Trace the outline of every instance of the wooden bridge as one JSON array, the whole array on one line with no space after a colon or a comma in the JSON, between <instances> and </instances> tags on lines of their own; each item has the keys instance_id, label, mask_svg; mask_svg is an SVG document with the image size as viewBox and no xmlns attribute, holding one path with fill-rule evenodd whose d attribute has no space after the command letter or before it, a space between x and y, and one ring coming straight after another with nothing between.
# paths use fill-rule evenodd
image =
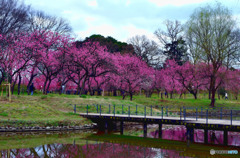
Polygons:
<instances>
[{"instance_id":1,"label":"wooden bridge","mask_svg":"<svg viewBox=\"0 0 240 158\"><path fill-rule=\"evenodd\" d=\"M229 109L219 108L213 109L203 108L202 107L200 111L198 108L188 108L184 107L179 109L179 111L175 110L171 112L168 107L160 107L160 112L154 113L154 109L150 106L146 107L147 106L141 107L144 109L139 111L137 106L135 112L135 106L133 111L130 110L130 106L123 108L122 104L122 111L116 113L116 108L113 104L111 111L111 105L107 106L95 105L86 105L86 108L80 108L86 110L85 112L81 112L80 116L90 119L98 124L99 129L107 131L112 129L118 121L120 124L120 133L123 134L123 126L124 122L137 122L143 124L143 129L144 137L148 136L147 135L147 124L159 124L159 138L163 137L162 136L162 124L180 125L184 125L187 130L187 137L190 141L194 142L194 129L204 129L204 143L208 144L208 130L219 130L224 132L224 140L223 144L228 146L228 132L231 131L240 132L240 110ZM76 104L74 107L74 112L76 112ZM94 108L97 111L93 111Z\"/></svg>"}]
</instances>

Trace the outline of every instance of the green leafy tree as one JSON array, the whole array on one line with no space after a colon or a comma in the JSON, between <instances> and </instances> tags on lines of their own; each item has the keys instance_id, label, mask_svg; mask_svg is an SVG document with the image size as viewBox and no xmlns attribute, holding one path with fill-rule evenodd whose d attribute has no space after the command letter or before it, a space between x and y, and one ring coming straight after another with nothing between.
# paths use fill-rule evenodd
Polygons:
<instances>
[{"instance_id":1,"label":"green leafy tree","mask_svg":"<svg viewBox=\"0 0 240 158\"><path fill-rule=\"evenodd\" d=\"M133 46L124 42L117 41L117 40L112 37L108 36L109 37L105 37L103 36L98 34L94 34L82 41L76 41L77 47L81 47L83 43L88 42L100 42L98 43L102 46L106 46L109 52L113 53L117 52L121 52L119 53L123 54L127 53L134 54L134 50Z\"/></svg>"},{"instance_id":2,"label":"green leafy tree","mask_svg":"<svg viewBox=\"0 0 240 158\"><path fill-rule=\"evenodd\" d=\"M209 89L211 93L211 106L214 107L215 103L215 96L216 92L220 85L217 81L217 74L223 65L228 68L237 59L235 59L240 47L240 42L238 38L239 36L239 32L237 28L235 20L233 18L231 13L229 9L223 6L217 2L215 6L211 6L207 5L207 6L196 9L195 11L191 16L186 25L187 30L187 34L189 41L192 46L194 45L198 48L194 52L194 56L198 58L198 61L207 63L211 69L209 69L209 73L210 73L209 77L210 83Z\"/></svg>"}]
</instances>

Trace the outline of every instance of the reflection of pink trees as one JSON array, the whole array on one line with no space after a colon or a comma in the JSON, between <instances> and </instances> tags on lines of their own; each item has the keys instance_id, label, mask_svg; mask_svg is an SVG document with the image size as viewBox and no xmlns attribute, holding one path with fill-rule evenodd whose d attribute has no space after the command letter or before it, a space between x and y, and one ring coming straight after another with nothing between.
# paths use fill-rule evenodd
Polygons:
<instances>
[{"instance_id":1,"label":"reflection of pink trees","mask_svg":"<svg viewBox=\"0 0 240 158\"><path fill-rule=\"evenodd\" d=\"M107 158L114 157L134 157L139 158L144 157L152 157L157 154L156 153L156 152L151 149L152 148L141 147L123 144L102 143L101 143L96 143L98 144L94 144L84 145L82 148L84 158L85 157ZM71 146L74 147L70 150L72 151L76 151L75 147L76 148L80 148L77 146ZM75 154L71 155L68 156L73 157L77 155ZM79 154L78 156L80 156ZM145 156L144 155L145 153Z\"/></svg>"},{"instance_id":2,"label":"reflection of pink trees","mask_svg":"<svg viewBox=\"0 0 240 158\"><path fill-rule=\"evenodd\" d=\"M157 153L150 148L142 147L141 147L123 144L101 143L96 142L98 143L94 144L87 144L82 146L66 144L67 145L61 144L43 145L35 148L23 149L15 149L0 151L2 155L2 157L7 157L8 153L11 157L23 158L44 157L60 157L68 158L77 157L87 157L91 158L93 157L97 158L120 157L134 157L138 158L143 157L153 157Z\"/></svg>"},{"instance_id":3,"label":"reflection of pink trees","mask_svg":"<svg viewBox=\"0 0 240 158\"><path fill-rule=\"evenodd\" d=\"M186 128L182 126L176 126L172 128L163 129L162 134L162 139L174 140L179 141L186 141L187 139ZM223 131L219 131L209 130L208 133L208 142L214 144L223 144ZM240 133L238 132L228 132L228 145L236 146L240 146ZM194 132L194 142L203 143L204 143L204 130L200 129L195 129ZM153 138L158 138L158 130L151 132L148 135L148 137Z\"/></svg>"},{"instance_id":4,"label":"reflection of pink trees","mask_svg":"<svg viewBox=\"0 0 240 158\"><path fill-rule=\"evenodd\" d=\"M79 157L91 157L100 158L105 157L103 158L114 157L134 157L138 158L143 157L153 157L161 155L168 157L179 157L181 152L176 150L161 149L146 147L130 145L126 144L116 144L104 142L98 142L94 143L91 140L91 145L86 139L86 144L83 145L61 144L42 145L34 148L24 149L14 149L4 150L0 151L0 156L3 157L9 157L7 156L19 158L25 157L23 158L44 157L62 157L66 158ZM163 139L177 140L182 141L186 141L186 128L178 126L176 128L168 129L163 130ZM223 144L223 132L221 131L209 131L208 139L209 143L219 144ZM235 132L229 132L228 141L228 145L240 146L240 137L239 133ZM197 142L203 142L204 138L204 134L203 130L195 130L195 134L194 141ZM217 140L211 141L211 136L213 132L214 132ZM154 132L151 132L149 137L154 137Z\"/></svg>"}]
</instances>

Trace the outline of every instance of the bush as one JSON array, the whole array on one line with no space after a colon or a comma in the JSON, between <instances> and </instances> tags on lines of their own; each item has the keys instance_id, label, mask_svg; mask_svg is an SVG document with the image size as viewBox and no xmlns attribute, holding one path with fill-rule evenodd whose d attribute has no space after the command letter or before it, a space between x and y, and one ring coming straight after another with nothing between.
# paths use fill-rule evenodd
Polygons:
<instances>
[{"instance_id":1,"label":"bush","mask_svg":"<svg viewBox=\"0 0 240 158\"><path fill-rule=\"evenodd\" d=\"M2 112L1 114L0 112L0 116L8 116L8 113L4 112Z\"/></svg>"},{"instance_id":2,"label":"bush","mask_svg":"<svg viewBox=\"0 0 240 158\"><path fill-rule=\"evenodd\" d=\"M87 96L85 95L81 95L81 98L87 98Z\"/></svg>"},{"instance_id":3,"label":"bush","mask_svg":"<svg viewBox=\"0 0 240 158\"><path fill-rule=\"evenodd\" d=\"M47 99L47 96L45 95L40 97L42 98L40 99Z\"/></svg>"}]
</instances>

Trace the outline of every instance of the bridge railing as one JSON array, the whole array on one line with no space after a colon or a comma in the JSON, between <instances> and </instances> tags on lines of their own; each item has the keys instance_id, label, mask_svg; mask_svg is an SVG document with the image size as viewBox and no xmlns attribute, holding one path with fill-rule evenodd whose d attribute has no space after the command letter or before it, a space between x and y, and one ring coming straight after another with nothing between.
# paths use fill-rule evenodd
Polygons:
<instances>
[{"instance_id":1,"label":"bridge railing","mask_svg":"<svg viewBox=\"0 0 240 158\"><path fill-rule=\"evenodd\" d=\"M196 119L196 121L200 119L201 120L205 119L207 124L208 120L209 119L222 120L226 120L229 122L225 122L232 125L232 122L235 121L240 121L240 109L234 108L236 109L232 109L220 107L214 108L202 108L204 107L199 108L187 107L182 107L184 108L180 108L180 115L182 115L181 117L185 118L189 118Z\"/></svg>"},{"instance_id":2,"label":"bridge railing","mask_svg":"<svg viewBox=\"0 0 240 158\"><path fill-rule=\"evenodd\" d=\"M144 106L142 105L103 105L99 104L87 105L79 105L76 104L72 105L75 113L84 113L88 114L93 113L101 115L102 114L121 115L133 116L134 115L147 117L145 116L154 116L161 117L165 119L168 117L177 117L181 120L194 120L199 121L197 120L206 121L206 123L208 123L208 119L227 120L229 122L225 122L231 124L235 121L240 121L240 109L232 109L220 107L221 108L210 108L200 107L202 108L196 107L198 108L190 107L180 107L179 109L166 107L157 105Z\"/></svg>"},{"instance_id":3,"label":"bridge railing","mask_svg":"<svg viewBox=\"0 0 240 158\"><path fill-rule=\"evenodd\" d=\"M149 116L157 116L168 117L170 116L175 117L179 117L178 111L174 110L170 110L169 107L166 107L154 105L147 106L137 105L103 105L97 104L89 105L85 105L71 104L72 108L73 106L74 113L93 113L104 114L123 115L127 115L132 116L130 115Z\"/></svg>"}]
</instances>

